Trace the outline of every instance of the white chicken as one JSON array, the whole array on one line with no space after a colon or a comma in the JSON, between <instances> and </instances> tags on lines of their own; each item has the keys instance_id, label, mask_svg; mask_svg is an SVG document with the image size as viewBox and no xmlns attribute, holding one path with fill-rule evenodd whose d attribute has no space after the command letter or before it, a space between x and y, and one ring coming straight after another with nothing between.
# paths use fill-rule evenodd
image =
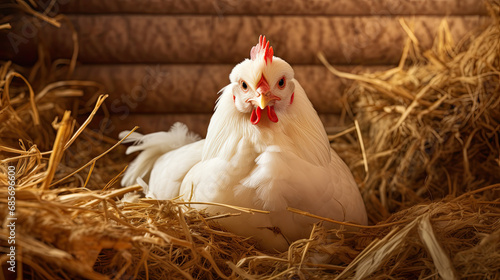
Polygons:
<instances>
[{"instance_id":1,"label":"white chicken","mask_svg":"<svg viewBox=\"0 0 500 280\"><path fill-rule=\"evenodd\" d=\"M294 79L294 72L291 66L281 58L273 56L273 49L262 35L258 44L251 49L251 59L247 59L235 66L230 75L230 84L223 89L210 122L206 138L202 140L188 131L185 125L176 123L169 132L161 132L145 135L134 133L126 140L135 144L127 149L127 154L137 151L142 151L125 172L121 185L128 185L141 182L147 197L163 200L178 198L187 201L217 203L270 211L269 214L243 214L220 219L220 223L227 229L239 235L254 237L262 249L284 251L292 241L308 237L313 225L317 220L287 211L287 206L340 221L347 221L365 225L367 221L365 207L356 183L348 167L330 146L326 133L318 115L298 81ZM234 212L235 210L219 206L202 204L191 204L195 207L203 208L212 214ZM121 138L128 132L122 132Z\"/></svg>"}]
</instances>

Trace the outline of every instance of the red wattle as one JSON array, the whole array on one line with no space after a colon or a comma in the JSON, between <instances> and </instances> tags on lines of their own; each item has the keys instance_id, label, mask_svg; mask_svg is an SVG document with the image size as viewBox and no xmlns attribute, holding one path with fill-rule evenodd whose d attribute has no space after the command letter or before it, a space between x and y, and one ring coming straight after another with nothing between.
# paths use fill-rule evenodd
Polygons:
<instances>
[{"instance_id":1,"label":"red wattle","mask_svg":"<svg viewBox=\"0 0 500 280\"><path fill-rule=\"evenodd\" d=\"M252 109L251 118L251 123L255 125L258 124L261 118L261 111L263 110L258 107L256 107L253 111Z\"/></svg>"},{"instance_id":2,"label":"red wattle","mask_svg":"<svg viewBox=\"0 0 500 280\"><path fill-rule=\"evenodd\" d=\"M255 125L259 123L261 119L262 111L263 111L261 108L257 107L253 110L252 109L251 117L250 119L251 123ZM279 122L278 121L278 118L274 109L274 106L267 106L267 113L269 120L275 123Z\"/></svg>"},{"instance_id":3,"label":"red wattle","mask_svg":"<svg viewBox=\"0 0 500 280\"><path fill-rule=\"evenodd\" d=\"M278 118L274 109L274 106L267 106L267 112L269 120L275 123L279 122L278 121Z\"/></svg>"}]
</instances>

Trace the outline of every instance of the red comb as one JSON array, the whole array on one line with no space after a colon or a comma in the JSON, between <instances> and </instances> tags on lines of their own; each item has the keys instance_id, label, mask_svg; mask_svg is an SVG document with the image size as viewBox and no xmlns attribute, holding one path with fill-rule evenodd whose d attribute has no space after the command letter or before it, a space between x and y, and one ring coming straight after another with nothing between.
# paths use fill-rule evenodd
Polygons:
<instances>
[{"instance_id":1,"label":"red comb","mask_svg":"<svg viewBox=\"0 0 500 280\"><path fill-rule=\"evenodd\" d=\"M263 57L267 65L268 59L271 64L272 62L272 58L274 54L273 49L273 48L269 46L269 41L266 42L266 37L261 35L260 35L259 39L259 43L256 46L252 47L250 54L252 60L255 60L261 57Z\"/></svg>"}]
</instances>

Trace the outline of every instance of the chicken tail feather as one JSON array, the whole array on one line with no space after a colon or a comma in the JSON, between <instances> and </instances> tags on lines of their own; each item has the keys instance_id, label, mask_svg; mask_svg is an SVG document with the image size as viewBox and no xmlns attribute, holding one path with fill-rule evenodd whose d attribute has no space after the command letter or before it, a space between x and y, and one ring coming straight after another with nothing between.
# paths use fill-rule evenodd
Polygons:
<instances>
[{"instance_id":1,"label":"chicken tail feather","mask_svg":"<svg viewBox=\"0 0 500 280\"><path fill-rule=\"evenodd\" d=\"M129 143L133 142L133 145L127 148L126 154L130 154L139 151L141 152L132 163L128 167L121 182L122 186L127 186L146 181L157 159L164 154L188 144L200 140L199 136L189 131L186 125L178 122L172 126L168 132L158 132L145 135L135 132L131 134L128 138L123 141L125 143ZM120 139L124 137L130 132L128 131L124 131L119 134Z\"/></svg>"}]
</instances>

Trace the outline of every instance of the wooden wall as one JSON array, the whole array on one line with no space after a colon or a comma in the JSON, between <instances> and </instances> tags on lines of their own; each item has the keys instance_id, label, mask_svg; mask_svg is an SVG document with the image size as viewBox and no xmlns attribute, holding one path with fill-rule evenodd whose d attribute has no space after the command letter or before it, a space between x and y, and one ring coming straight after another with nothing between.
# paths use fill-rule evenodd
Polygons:
<instances>
[{"instance_id":1,"label":"wooden wall","mask_svg":"<svg viewBox=\"0 0 500 280\"><path fill-rule=\"evenodd\" d=\"M111 121L106 132L115 137L119 131L140 125L142 133L168 129L173 122L182 121L195 131L204 135L217 97L217 92L228 83L228 76L233 66L249 56L250 48L257 43L259 34L265 34L271 42L277 56L284 58L294 67L297 79L301 82L327 127L336 126L341 106L339 99L348 82L331 75L317 59L317 52L323 52L331 63L346 71L373 71L388 68L398 64L407 35L399 23L400 17L412 26L422 48L429 48L442 19L447 18L453 37L457 40L470 31L480 26L487 19L485 6L479 0L385 0L379 1L357 0L266 0L262 1L242 0L214 0L208 1L186 0L106 0L59 0L56 7L69 18L79 36L79 64L73 78L98 81L105 85L110 96L106 106L111 115ZM43 29L43 42L49 46L51 58L70 57L72 51L71 30L66 25L59 29L46 25ZM37 50L23 50L26 57Z\"/></svg>"}]
</instances>

